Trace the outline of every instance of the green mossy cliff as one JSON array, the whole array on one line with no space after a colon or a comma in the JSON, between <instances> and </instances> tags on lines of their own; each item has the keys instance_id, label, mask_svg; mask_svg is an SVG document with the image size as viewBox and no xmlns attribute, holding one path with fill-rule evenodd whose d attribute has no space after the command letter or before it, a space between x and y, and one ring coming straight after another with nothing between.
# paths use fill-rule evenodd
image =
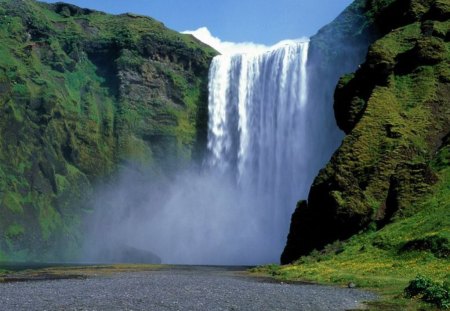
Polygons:
<instances>
[{"instance_id":1,"label":"green mossy cliff","mask_svg":"<svg viewBox=\"0 0 450 311\"><path fill-rule=\"evenodd\" d=\"M79 228L85 210L82 203L88 198L96 182L104 181L121 167L132 166L138 168L151 167L155 176L166 176L200 156L206 142L207 102L207 80L209 64L216 52L191 37L170 30L151 18L129 14L114 16L61 3L51 5L28 0L0 0L0 260L58 260L74 257L81 238ZM64 249L70 252L58 253L58 249Z\"/></svg>"},{"instance_id":2,"label":"green mossy cliff","mask_svg":"<svg viewBox=\"0 0 450 311\"><path fill-rule=\"evenodd\" d=\"M362 33L373 42L370 46L364 63L360 65L357 71L341 78L334 94L334 108L337 124L346 134L341 146L315 180L307 201L300 202L293 216L288 242L282 257L282 262L287 263L337 240L344 240L366 228L378 230L389 224L418 213L423 200L442 187L442 172L449 164L448 152L439 152L448 144L450 133L450 3L445 0L368 0L354 2L345 14L359 27L348 29L340 27L340 36L348 40ZM447 235L441 236L441 228L436 228L435 238L450 239ZM341 17L328 27L339 30ZM321 32L310 40L312 45L316 41L321 42ZM443 165L433 165L438 161Z\"/></svg>"}]
</instances>

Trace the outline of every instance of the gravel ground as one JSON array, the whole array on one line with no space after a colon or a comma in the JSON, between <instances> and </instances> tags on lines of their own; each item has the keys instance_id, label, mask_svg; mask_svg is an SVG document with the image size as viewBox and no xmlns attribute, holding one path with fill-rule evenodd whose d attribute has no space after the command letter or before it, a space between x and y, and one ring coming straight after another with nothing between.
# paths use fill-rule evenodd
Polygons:
<instances>
[{"instance_id":1,"label":"gravel ground","mask_svg":"<svg viewBox=\"0 0 450 311\"><path fill-rule=\"evenodd\" d=\"M15 310L155 310L292 310L345 310L361 308L361 302L377 299L375 295L361 290L312 285L284 284L257 278L251 278L231 269L207 267L186 267L184 268L173 268L157 271L119 273L108 276L102 276L85 279L74 279L20 282L0 284L0 310L16 311Z\"/></svg>"}]
</instances>

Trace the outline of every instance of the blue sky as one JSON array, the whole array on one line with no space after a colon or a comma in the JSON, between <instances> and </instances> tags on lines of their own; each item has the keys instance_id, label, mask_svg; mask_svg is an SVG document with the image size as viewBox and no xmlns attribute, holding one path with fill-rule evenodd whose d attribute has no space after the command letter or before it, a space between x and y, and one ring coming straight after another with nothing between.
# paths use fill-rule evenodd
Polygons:
<instances>
[{"instance_id":1,"label":"blue sky","mask_svg":"<svg viewBox=\"0 0 450 311\"><path fill-rule=\"evenodd\" d=\"M225 41L240 42L246 41L271 45L283 39L293 39L312 36L319 29L334 19L353 0L205 0L75 0L64 0L70 3L115 14L127 12L131 12L150 16L161 21L168 27L177 31L194 30L203 27L207 27L213 35ZM47 0L44 2L58 2L53 0Z\"/></svg>"}]
</instances>

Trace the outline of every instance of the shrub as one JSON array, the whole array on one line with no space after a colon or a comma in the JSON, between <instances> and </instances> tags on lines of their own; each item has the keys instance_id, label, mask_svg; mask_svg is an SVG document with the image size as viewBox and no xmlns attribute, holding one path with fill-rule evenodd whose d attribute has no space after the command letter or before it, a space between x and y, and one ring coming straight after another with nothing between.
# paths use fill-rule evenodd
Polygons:
<instances>
[{"instance_id":1,"label":"shrub","mask_svg":"<svg viewBox=\"0 0 450 311\"><path fill-rule=\"evenodd\" d=\"M428 278L420 275L418 275L414 280L410 281L409 285L405 289L405 296L410 298L416 297L421 299L426 302L434 304L440 308L446 309L450 309L450 290L448 282L446 282L443 284L435 282Z\"/></svg>"}]
</instances>

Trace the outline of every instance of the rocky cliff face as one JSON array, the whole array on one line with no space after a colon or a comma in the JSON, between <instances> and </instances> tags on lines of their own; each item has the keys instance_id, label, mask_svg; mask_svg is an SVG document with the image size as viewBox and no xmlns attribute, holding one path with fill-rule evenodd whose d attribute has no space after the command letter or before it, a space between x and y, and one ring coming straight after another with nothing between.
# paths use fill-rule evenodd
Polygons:
<instances>
[{"instance_id":1,"label":"rocky cliff face","mask_svg":"<svg viewBox=\"0 0 450 311\"><path fill-rule=\"evenodd\" d=\"M166 29L163 24L149 18L130 14L113 16L64 4L49 5L28 0L7 0L0 3L0 260L29 260L62 259L72 253L59 254L56 249L76 250L80 239L79 225L84 212L83 201L88 198L96 182L104 181L122 166L151 167L155 175L161 177L199 157L206 141L207 103L207 81L209 62L216 52L191 37Z\"/></svg>"},{"instance_id":2,"label":"rocky cliff face","mask_svg":"<svg viewBox=\"0 0 450 311\"><path fill-rule=\"evenodd\" d=\"M327 166L320 172L311 189L307 202L300 202L293 216L288 242L282 257L282 263L288 263L316 249L320 249L333 241L345 239L369 226L380 228L396 219L415 212L412 207L432 190L439 177L432 165L443 149L450 133L450 32L450 4L443 0L393 0L389 1L356 1L351 8L358 8L354 16L346 15L357 24L362 17L366 21L360 29L369 34L363 38L376 39L370 46L365 61L356 72L341 77L334 95L334 108L337 124L347 135ZM340 34L341 39L351 40L361 33L353 26L351 32L340 23L342 17L329 26ZM334 51L331 45L329 53Z\"/></svg>"}]
</instances>

